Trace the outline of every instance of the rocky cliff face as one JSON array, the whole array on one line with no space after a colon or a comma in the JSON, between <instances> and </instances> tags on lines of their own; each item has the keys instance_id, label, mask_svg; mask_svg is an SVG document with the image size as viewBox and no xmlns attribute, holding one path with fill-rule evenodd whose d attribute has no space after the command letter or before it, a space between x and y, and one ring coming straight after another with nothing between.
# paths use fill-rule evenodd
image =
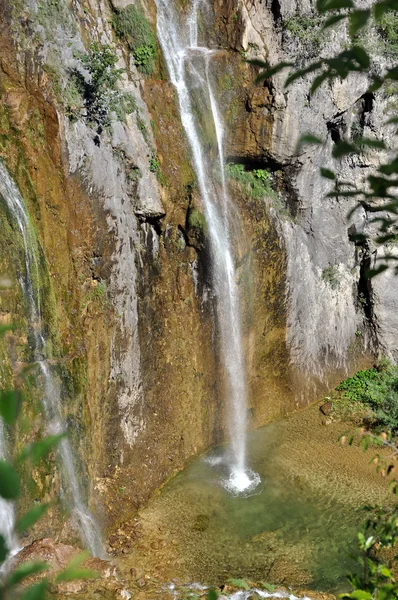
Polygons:
<instances>
[{"instance_id":1,"label":"rocky cliff face","mask_svg":"<svg viewBox=\"0 0 398 600\"><path fill-rule=\"evenodd\" d=\"M292 216L289 220L282 217L282 234L287 254L287 340L291 363L307 395L310 387L316 390L324 382L330 383L337 374L353 368L360 354L376 351L395 358L397 350L392 333L396 328L396 313L392 299L396 285L391 272L370 282L364 276L365 270L375 263L380 250L366 244L354 244L354 234L369 230L369 214L362 208L349 217L356 202L343 199L325 198L334 185L320 176L319 167L334 169L345 180L359 185L382 158L373 151L364 157L335 160L330 157L333 144L343 137L354 138L358 134L391 141L392 130L383 124L391 109L387 100L382 94L365 94L368 84L367 78L361 75L353 75L342 83L337 82L330 88L320 88L314 96L309 95L310 77L297 81L288 88L284 87L286 73L277 76L254 89L247 88L245 106L247 111L238 119L237 132L231 130L230 153L252 163L265 165L282 171L281 199ZM234 7L215 3L221 16L218 22L220 35L231 47L251 58L268 59L272 65L283 60L293 62L298 68L318 56L330 56L337 52L346 41L347 33L339 27L330 29L326 35L321 32L321 20L313 11L312 3L279 1L266 3L242 2ZM323 146L296 148L301 135L310 132L324 140ZM376 32L367 32L374 49L378 47ZM382 52L377 58L380 68L387 62Z\"/></svg>"},{"instance_id":2,"label":"rocky cliff face","mask_svg":"<svg viewBox=\"0 0 398 600\"><path fill-rule=\"evenodd\" d=\"M64 406L89 504L109 531L149 498L154 490L193 455L224 439L223 403L218 372L217 342L205 225L174 93L157 43L143 55L136 52L117 18L131 3L126 0L51 0L20 2L1 0L0 63L0 155L22 192L43 250L43 293L54 361L65 384ZM246 171L269 170L274 192L259 202L238 180L230 183L240 215L240 229L236 241L240 287L245 290L244 334L249 373L251 427L258 426L311 400L343 373L353 370L377 348L394 356L397 347L389 329L395 322L394 279L388 274L370 286L362 276L374 250L356 246L349 236L353 226L362 228L368 216L362 212L348 222L349 204L323 198L328 188L317 172L320 165L328 167L333 138L348 127L378 132L383 110L382 99L363 97L366 83L357 79L308 99L306 81L284 90L281 78L257 87L255 69L245 64L241 55L278 58L302 55L304 43L286 30L286 23L299 11L311 11L310 5L273 2L214 1L214 44L223 48L214 58L214 79L225 110L228 160L245 166ZM3 383L11 379L11 362L27 362L23 301L16 277L21 259L9 216L1 212L1 272L14 283L1 297L1 319L21 324L2 353L12 358L2 371ZM101 104L95 85L95 52L105 46L116 57L117 85L100 82L108 105ZM34 485L24 496L48 497L60 488L54 466L48 465L46 474L34 473ZM322 148L296 153L297 139L308 128L325 137ZM377 159L369 155L366 165L345 161L340 166L345 176L355 182ZM149 0L139 7L140 26L155 30L155 5ZM36 424L33 435L43 428L33 381L28 412ZM59 515L54 512L43 527L57 528L66 540L70 526L59 527ZM29 436L22 431L17 434L17 447ZM333 39L321 51L333 50Z\"/></svg>"}]
</instances>

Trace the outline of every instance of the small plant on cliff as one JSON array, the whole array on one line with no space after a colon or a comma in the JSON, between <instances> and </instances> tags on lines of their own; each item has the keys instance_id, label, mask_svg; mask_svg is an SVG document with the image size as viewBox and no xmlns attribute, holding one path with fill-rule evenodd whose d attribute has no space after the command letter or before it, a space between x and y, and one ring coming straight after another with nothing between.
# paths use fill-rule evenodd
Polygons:
<instances>
[{"instance_id":1,"label":"small plant on cliff","mask_svg":"<svg viewBox=\"0 0 398 600\"><path fill-rule=\"evenodd\" d=\"M154 69L157 50L155 37L151 27L147 19L142 11L134 5L131 5L114 14L112 21L116 34L119 38L125 41L133 56L135 64L140 72L146 75L152 74Z\"/></svg>"},{"instance_id":2,"label":"small plant on cliff","mask_svg":"<svg viewBox=\"0 0 398 600\"><path fill-rule=\"evenodd\" d=\"M263 198L267 194L274 194L270 184L270 180L271 176L269 172L264 169L246 170L245 165L241 164L232 164L227 165L227 173L230 178L238 182L246 193L253 198L258 200Z\"/></svg>"},{"instance_id":3,"label":"small plant on cliff","mask_svg":"<svg viewBox=\"0 0 398 600\"><path fill-rule=\"evenodd\" d=\"M340 282L340 278L337 266L333 266L329 265L329 266L322 270L322 278L325 283L326 283L334 290L338 289Z\"/></svg>"},{"instance_id":4,"label":"small plant on cliff","mask_svg":"<svg viewBox=\"0 0 398 600\"><path fill-rule=\"evenodd\" d=\"M394 11L389 11L384 13L379 22L377 28L377 30L383 42L382 51L387 57L394 59L398 58L398 14Z\"/></svg>"},{"instance_id":5,"label":"small plant on cliff","mask_svg":"<svg viewBox=\"0 0 398 600\"><path fill-rule=\"evenodd\" d=\"M284 23L284 28L289 32L292 37L296 39L304 46L307 56L312 56L318 53L321 45L325 38L325 36L322 30L324 19L318 15L310 15L296 14L287 19Z\"/></svg>"},{"instance_id":6,"label":"small plant on cliff","mask_svg":"<svg viewBox=\"0 0 398 600\"><path fill-rule=\"evenodd\" d=\"M83 65L87 70L91 78L90 82L85 87L85 104L88 118L96 122L101 125L109 125L110 121L110 113L115 112L118 118L122 120L126 114L130 114L137 108L134 99L128 94L121 92L117 86L124 70L116 68L118 58L109 45L101 45L95 42L90 45L89 51L85 54L79 56Z\"/></svg>"}]
</instances>

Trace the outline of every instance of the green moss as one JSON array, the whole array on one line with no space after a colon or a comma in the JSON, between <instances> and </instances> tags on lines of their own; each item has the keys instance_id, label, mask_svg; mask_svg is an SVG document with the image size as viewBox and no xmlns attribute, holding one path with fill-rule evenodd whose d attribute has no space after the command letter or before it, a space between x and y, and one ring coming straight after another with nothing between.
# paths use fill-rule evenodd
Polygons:
<instances>
[{"instance_id":1,"label":"green moss","mask_svg":"<svg viewBox=\"0 0 398 600\"><path fill-rule=\"evenodd\" d=\"M157 52L156 39L151 27L143 12L136 5L131 5L114 14L112 22L116 35L126 43L132 53L135 64L140 72L146 75L152 74L154 70Z\"/></svg>"},{"instance_id":2,"label":"green moss","mask_svg":"<svg viewBox=\"0 0 398 600\"><path fill-rule=\"evenodd\" d=\"M188 213L188 225L191 230L197 235L203 236L207 236L207 225L206 220L204 215L195 208L191 207Z\"/></svg>"}]
</instances>

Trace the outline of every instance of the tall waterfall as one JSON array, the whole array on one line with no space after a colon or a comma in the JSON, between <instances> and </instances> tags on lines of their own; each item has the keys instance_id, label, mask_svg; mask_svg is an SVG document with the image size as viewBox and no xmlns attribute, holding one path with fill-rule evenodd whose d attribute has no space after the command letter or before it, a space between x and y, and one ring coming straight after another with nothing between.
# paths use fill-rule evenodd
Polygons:
<instances>
[{"instance_id":1,"label":"tall waterfall","mask_svg":"<svg viewBox=\"0 0 398 600\"><path fill-rule=\"evenodd\" d=\"M242 346L239 293L230 238L231 222L231 203L226 186L223 151L223 125L211 83L211 63L214 50L198 45L198 17L201 0L193 0L191 10L186 19L181 22L170 0L156 0L158 37L166 60L171 80L177 91L181 118L190 146L200 194L204 207L211 249L212 261L213 286L216 298L221 351L226 383L229 433L232 449L229 479L225 482L227 487L236 492L245 491L256 486L259 480L258 476L249 470L246 463L247 402L246 369ZM217 161L216 170L206 152L200 137L200 123L194 115L194 95L198 90L206 100L207 108L212 118L217 142Z\"/></svg>"},{"instance_id":2,"label":"tall waterfall","mask_svg":"<svg viewBox=\"0 0 398 600\"><path fill-rule=\"evenodd\" d=\"M27 308L29 327L31 331L33 350L33 359L38 364L44 383L44 391L42 400L47 426L48 434L58 434L66 431L61 412L61 395L54 377L46 361L46 341L42 327L39 285L39 269L37 259L39 253L38 242L29 221L22 197L4 165L0 162L0 195L4 200L14 220L23 239L25 271L19 278ZM94 519L83 502L74 464L73 456L69 440L63 437L59 445L59 453L63 466L65 487L70 493L74 513L79 531L83 542L94 556L103 556L103 550L99 531ZM0 531L7 531L13 521L13 508L10 504L4 505L0 503ZM5 437L3 424L0 424L0 458L5 452Z\"/></svg>"}]
</instances>

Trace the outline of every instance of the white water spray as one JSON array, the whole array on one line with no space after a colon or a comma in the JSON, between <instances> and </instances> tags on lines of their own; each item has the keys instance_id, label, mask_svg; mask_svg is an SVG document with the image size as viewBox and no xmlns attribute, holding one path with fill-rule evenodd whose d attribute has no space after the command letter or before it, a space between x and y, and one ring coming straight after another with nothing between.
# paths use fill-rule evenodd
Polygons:
<instances>
[{"instance_id":1,"label":"white water spray","mask_svg":"<svg viewBox=\"0 0 398 600\"><path fill-rule=\"evenodd\" d=\"M38 249L38 244L29 221L22 197L4 165L0 162L0 193L17 225L23 240L24 248L25 273L21 274L19 278L27 308L29 325L32 335L32 348L34 360L38 363L44 382L44 392L42 400L47 424L47 429L50 434L58 434L66 431L61 412L61 395L51 371L46 362L46 341L41 323L40 293L38 288L39 276L39 268L37 263ZM74 464L72 450L68 439L63 438L59 445L59 452L64 471L64 478L72 500L73 510L82 541L94 556L103 556L104 553L98 528L94 519L83 502ZM0 502L0 532L11 535L14 523L14 512L12 504ZM6 456L6 441L3 423L0 423L0 459Z\"/></svg>"},{"instance_id":2,"label":"white water spray","mask_svg":"<svg viewBox=\"0 0 398 600\"><path fill-rule=\"evenodd\" d=\"M177 90L182 123L190 145L200 193L204 205L212 256L213 285L217 303L217 311L221 348L221 355L226 377L226 389L229 407L229 430L232 452L229 478L224 484L233 492L246 492L258 484L260 478L246 467L247 403L246 370L243 354L240 321L240 305L234 261L229 237L230 225L229 197L226 189L223 149L223 126L211 84L210 75L211 58L214 53L210 48L198 46L198 13L201 0L193 0L191 10L185 22L181 23L170 0L156 0L158 12L158 37L164 53L172 82ZM202 144L193 108L193 93L198 89L207 99L207 104L212 117L217 141L218 165L218 177L221 181L221 185L214 180L212 165Z\"/></svg>"}]
</instances>

